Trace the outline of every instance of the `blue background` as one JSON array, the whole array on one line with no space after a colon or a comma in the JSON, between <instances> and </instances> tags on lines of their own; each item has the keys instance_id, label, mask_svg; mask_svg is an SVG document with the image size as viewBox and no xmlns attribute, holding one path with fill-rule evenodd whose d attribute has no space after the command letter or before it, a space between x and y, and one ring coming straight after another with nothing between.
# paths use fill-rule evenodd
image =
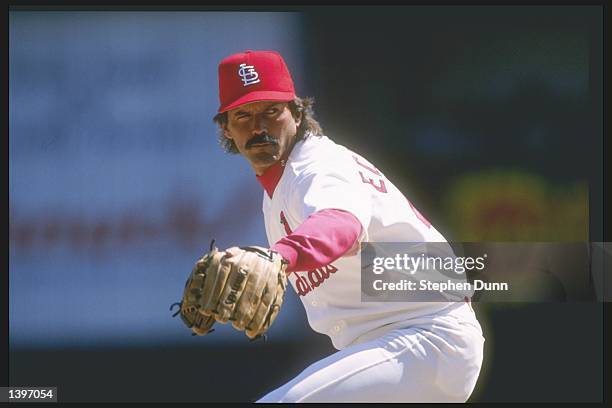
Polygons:
<instances>
[{"instance_id":1,"label":"blue background","mask_svg":"<svg viewBox=\"0 0 612 408\"><path fill-rule=\"evenodd\" d=\"M299 50L291 46L300 35L300 24L296 13L114 12L14 12L10 20L10 98L9 185L11 233L10 248L10 347L60 346L193 341L178 318L172 320L168 306L181 298L183 285L196 259L206 251L212 238L220 248L235 245L267 245L260 204L262 189L244 159L225 154L217 143L217 129L212 120L218 106L217 63L227 55L247 49L276 49L284 56L300 89L303 70ZM274 337L296 336L304 324L294 325L297 301L292 292L274 330ZM243 340L222 326L210 342Z\"/></svg>"}]
</instances>

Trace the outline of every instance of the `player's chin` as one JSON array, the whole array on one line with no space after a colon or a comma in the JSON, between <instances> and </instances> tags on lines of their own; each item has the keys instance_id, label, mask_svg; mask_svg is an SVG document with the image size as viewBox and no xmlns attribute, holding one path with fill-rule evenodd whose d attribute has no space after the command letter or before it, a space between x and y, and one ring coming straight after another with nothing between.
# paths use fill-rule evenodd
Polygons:
<instances>
[{"instance_id":1,"label":"player's chin","mask_svg":"<svg viewBox=\"0 0 612 408\"><path fill-rule=\"evenodd\" d=\"M250 153L250 159L253 163L261 165L272 164L278 160L279 154L279 150L277 146L276 148L272 149L256 149L258 150L253 149Z\"/></svg>"}]
</instances>

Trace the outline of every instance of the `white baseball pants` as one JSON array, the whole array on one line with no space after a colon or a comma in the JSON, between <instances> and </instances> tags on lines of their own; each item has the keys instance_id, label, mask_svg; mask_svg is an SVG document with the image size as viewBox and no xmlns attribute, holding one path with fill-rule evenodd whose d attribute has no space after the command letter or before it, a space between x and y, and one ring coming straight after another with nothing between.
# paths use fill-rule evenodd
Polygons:
<instances>
[{"instance_id":1,"label":"white baseball pants","mask_svg":"<svg viewBox=\"0 0 612 408\"><path fill-rule=\"evenodd\" d=\"M281 402L465 402L473 391L482 365L484 340L480 326L475 318L469 321L458 320L452 324L435 324L394 330L377 339L348 347L312 364L295 378L257 401L261 403Z\"/></svg>"}]
</instances>

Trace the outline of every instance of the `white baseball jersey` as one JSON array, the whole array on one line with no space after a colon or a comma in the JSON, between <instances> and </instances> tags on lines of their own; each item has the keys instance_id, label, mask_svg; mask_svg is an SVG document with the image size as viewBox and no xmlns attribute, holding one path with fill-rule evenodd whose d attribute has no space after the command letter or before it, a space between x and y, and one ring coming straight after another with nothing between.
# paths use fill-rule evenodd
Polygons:
<instances>
[{"instance_id":1,"label":"white baseball jersey","mask_svg":"<svg viewBox=\"0 0 612 408\"><path fill-rule=\"evenodd\" d=\"M267 236L271 246L301 224L314 212L325 209L338 209L349 211L360 221L362 228L359 242L446 242L443 236L418 212L401 192L377 169L361 156L323 136L311 136L296 144L286 162L284 170L271 198L264 191L263 208ZM361 263L359 253L341 258L324 267L312 271L292 272L288 278L304 305L310 326L316 331L330 337L335 348L342 350L350 345L362 343L379 337L390 330L434 322L438 319L444 319L448 313L462 313L466 319L475 321L474 313L466 313L466 308L452 307L453 302L361 302Z\"/></svg>"}]
</instances>

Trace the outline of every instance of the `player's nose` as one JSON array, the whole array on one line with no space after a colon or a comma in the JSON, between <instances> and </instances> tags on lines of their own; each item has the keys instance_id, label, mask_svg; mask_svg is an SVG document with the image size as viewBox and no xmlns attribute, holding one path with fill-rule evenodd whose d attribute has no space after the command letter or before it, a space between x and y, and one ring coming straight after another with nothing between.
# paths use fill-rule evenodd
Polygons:
<instances>
[{"instance_id":1,"label":"player's nose","mask_svg":"<svg viewBox=\"0 0 612 408\"><path fill-rule=\"evenodd\" d=\"M253 125L253 129L252 130L254 134L260 134L266 132L267 132L267 128L263 115L262 115L256 114L258 115L254 115Z\"/></svg>"}]
</instances>

